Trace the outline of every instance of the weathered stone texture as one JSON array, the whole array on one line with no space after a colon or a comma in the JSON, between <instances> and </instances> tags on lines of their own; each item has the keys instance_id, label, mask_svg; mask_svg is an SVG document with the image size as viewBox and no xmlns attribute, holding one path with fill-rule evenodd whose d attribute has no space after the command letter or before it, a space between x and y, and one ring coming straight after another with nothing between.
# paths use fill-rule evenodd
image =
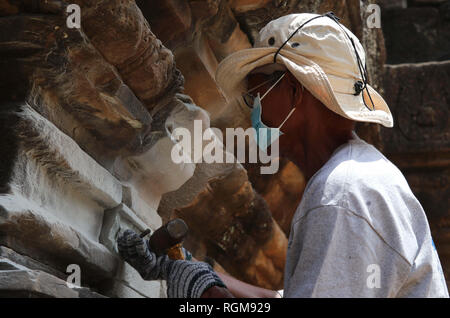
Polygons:
<instances>
[{"instance_id":1,"label":"weathered stone texture","mask_svg":"<svg viewBox=\"0 0 450 318\"><path fill-rule=\"evenodd\" d=\"M112 207L121 202L121 188L118 182L94 161L79 149L75 142L57 130L52 124L28 107L24 106L17 112L1 112L2 132L7 138L3 142L12 142L13 145L4 144L1 148L6 149L13 147L15 151L8 161L3 161L3 170L12 172L7 178L3 178L1 202L1 243L25 254L31 253L33 257L52 264L64 272L68 259L79 264L83 264L101 277L112 276L119 260L107 252L106 248L96 242L102 222L104 208L108 206Z\"/></svg>"},{"instance_id":2,"label":"weathered stone texture","mask_svg":"<svg viewBox=\"0 0 450 318\"><path fill-rule=\"evenodd\" d=\"M388 54L388 58L387 63L391 64L406 63L413 63L431 61L442 61L450 59L450 2L446 1L438 6L414 7L383 10L382 15L382 23L385 34L390 34L386 38L386 47Z\"/></svg>"},{"instance_id":3,"label":"weathered stone texture","mask_svg":"<svg viewBox=\"0 0 450 318\"><path fill-rule=\"evenodd\" d=\"M449 115L450 91L447 84L450 76L450 62L433 62L413 64L390 65L386 66L385 80L386 98L396 121L395 128L390 130L383 129L382 133L385 151L390 154L401 154L407 156L414 153L428 157L429 162L421 162L425 165L444 166L449 164L448 158L444 156L434 157L432 152L444 154L448 152L450 146ZM404 167L412 167L417 166L417 159L409 157L400 165Z\"/></svg>"},{"instance_id":4,"label":"weathered stone texture","mask_svg":"<svg viewBox=\"0 0 450 318\"><path fill-rule=\"evenodd\" d=\"M140 295L146 297L162 297L160 282L144 283L139 276L123 266L115 250L116 230L131 228L139 230L149 227L154 230L162 224L155 210L160 199L143 201L140 189L134 184L129 185L128 197L123 198L123 184L110 174L117 160L142 155L155 156L161 140L171 140L164 123L174 108L180 113L186 108L175 94L181 90L183 78L175 66L172 53L154 36L134 1L76 1L82 8L83 29L69 29L66 24L65 2L55 1L20 1L1 0L0 5L0 40L1 68L0 89L2 148L4 155L0 165L1 200L0 243L26 255L33 261L48 264L48 271L64 272L68 264L75 263L81 267L85 284L95 286L108 296ZM39 291L47 286L43 278L41 283L26 287L31 291L28 295L47 296ZM127 212L125 218L116 218L108 223L108 217L114 207ZM18 294L7 284L2 293ZM158 120L153 130L151 112ZM177 184L170 184L166 191L177 189ZM20 279L27 285L27 271ZM158 162L150 161L153 166L154 171L158 169ZM169 104L169 112L160 112ZM150 194L155 186L142 193ZM163 192L157 192L153 197L157 198ZM98 241L102 230L105 235ZM154 146L153 153L147 151Z\"/></svg>"},{"instance_id":5,"label":"weathered stone texture","mask_svg":"<svg viewBox=\"0 0 450 318\"><path fill-rule=\"evenodd\" d=\"M48 266L37 262L26 256L18 254L7 248L0 246L0 297L60 298L102 298L103 296L88 288L77 286L66 282L64 275L58 273L54 275L55 271Z\"/></svg>"},{"instance_id":6,"label":"weathered stone texture","mask_svg":"<svg viewBox=\"0 0 450 318\"><path fill-rule=\"evenodd\" d=\"M101 295L84 288L81 289L69 287L66 282L44 272L25 270L18 270L4 271L0 270L0 297L29 298L101 298L105 297Z\"/></svg>"},{"instance_id":7,"label":"weathered stone texture","mask_svg":"<svg viewBox=\"0 0 450 318\"><path fill-rule=\"evenodd\" d=\"M450 164L445 156L433 157L432 152L444 154L450 151L449 109L450 99L450 89L448 85L450 78L450 61L434 62L411 64L387 65L385 69L385 95L396 122L395 129L382 129L382 136L386 153L391 154L402 154L409 159L400 165L406 167L415 166L414 158L409 158L409 154L420 153L434 161L434 166L444 166ZM432 162L423 162L424 165L430 165Z\"/></svg>"},{"instance_id":8,"label":"weathered stone texture","mask_svg":"<svg viewBox=\"0 0 450 318\"><path fill-rule=\"evenodd\" d=\"M37 261L28 256L19 254L12 250L4 246L0 246L0 258L3 262L7 264L11 262L15 264L14 266L6 266L10 269L15 269L18 264L32 270L38 270L46 272L56 277L65 280L68 275L55 269L50 266L43 263ZM3 270L8 269L4 265L0 266Z\"/></svg>"},{"instance_id":9,"label":"weathered stone texture","mask_svg":"<svg viewBox=\"0 0 450 318\"><path fill-rule=\"evenodd\" d=\"M386 154L404 173L411 188L425 209L446 276L450 278L450 267L448 247L449 242L450 192L450 133L449 118L450 90L448 84L450 73L450 61L407 64L387 65L385 69L385 83L386 99L393 113L396 123L394 129L382 129L381 134Z\"/></svg>"},{"instance_id":10,"label":"weathered stone texture","mask_svg":"<svg viewBox=\"0 0 450 318\"><path fill-rule=\"evenodd\" d=\"M111 1L107 0L95 1L95 6L91 0L77 0L72 2L79 4L83 12L83 29L93 44L110 64L115 66L127 85L132 88L135 93L148 109L155 111L169 102L180 89L183 84L183 77L176 68L172 52L162 45L151 31L149 25L134 0L118 1Z\"/></svg>"},{"instance_id":11,"label":"weathered stone texture","mask_svg":"<svg viewBox=\"0 0 450 318\"><path fill-rule=\"evenodd\" d=\"M120 278L119 271L122 262L114 250L114 243L102 245L98 238L105 225L103 211L120 205L122 200L122 186L114 177L79 148L75 142L61 132L52 124L25 103L19 106L12 104L8 107L4 104L0 115L2 139L1 148L10 154L1 161L0 232L0 244L9 248L2 248L1 256L34 269L45 271L60 278L59 273L65 273L68 264L77 264L81 268L83 281L90 286L94 286L106 294L114 296L108 289L102 289L105 283L118 281L127 286L138 284L135 289L148 297L159 296L159 281L148 285L139 285L142 280L138 276ZM145 223L126 207L121 207L128 211L128 219L118 221L118 228L155 229L161 224L160 220ZM33 273L27 272L16 278L23 281L24 287L19 289L30 290L30 296L45 294L40 292L40 288L47 288L46 273L41 284L30 285L26 282L36 278ZM60 298L67 292L58 290ZM14 288L10 288L11 295L16 293ZM8 289L9 282L1 288ZM79 297L68 293L68 297ZM19 256L13 250L26 256Z\"/></svg>"},{"instance_id":12,"label":"weathered stone texture","mask_svg":"<svg viewBox=\"0 0 450 318\"><path fill-rule=\"evenodd\" d=\"M189 1L177 0L156 1L138 0L135 2L150 25L153 32L157 35L158 39L162 41L166 47L173 51L175 49L179 46L186 44L192 41L194 28L193 18ZM202 7L206 6L202 3Z\"/></svg>"},{"instance_id":13,"label":"weathered stone texture","mask_svg":"<svg viewBox=\"0 0 450 318\"><path fill-rule=\"evenodd\" d=\"M132 152L139 148L139 141L149 130L151 123L151 117L130 89L123 82L114 67L107 63L89 41L83 32L77 29L68 29L62 17L37 15L25 16L1 17L0 24L2 31L0 41L2 77L0 88L2 99L19 100L27 98L33 107L81 145L84 149L101 162L106 162L108 158L122 151Z\"/></svg>"},{"instance_id":14,"label":"weathered stone texture","mask_svg":"<svg viewBox=\"0 0 450 318\"><path fill-rule=\"evenodd\" d=\"M383 3L382 20L386 43L388 64L385 68L384 81L385 97L393 113L395 125L394 129L381 129L380 135L386 154L403 172L410 186L422 205L428 218L435 244L437 248L446 278L450 281L449 233L450 199L449 187L450 165L450 144L449 115L450 93L448 85L450 71L449 56L450 39L448 30L450 1L416 0L403 5L391 6Z\"/></svg>"}]
</instances>

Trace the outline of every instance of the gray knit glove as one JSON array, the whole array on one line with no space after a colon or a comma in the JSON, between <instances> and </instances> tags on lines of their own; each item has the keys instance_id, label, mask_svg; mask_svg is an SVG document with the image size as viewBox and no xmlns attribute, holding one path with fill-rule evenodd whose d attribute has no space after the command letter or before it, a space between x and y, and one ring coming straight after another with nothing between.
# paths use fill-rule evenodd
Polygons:
<instances>
[{"instance_id":1,"label":"gray knit glove","mask_svg":"<svg viewBox=\"0 0 450 318\"><path fill-rule=\"evenodd\" d=\"M164 257L159 258L153 253L151 253L145 240L133 231L131 230L126 230L117 238L118 251L122 258L138 271L141 277L145 280L157 280L162 274L162 264L164 261Z\"/></svg>"},{"instance_id":2,"label":"gray knit glove","mask_svg":"<svg viewBox=\"0 0 450 318\"><path fill-rule=\"evenodd\" d=\"M118 239L118 249L120 254L131 266L135 268L144 280L154 280L163 279L167 281L167 294L168 298L198 298L208 289L213 286L227 287L224 284L209 264L202 262L197 262L182 260L172 260L166 255L157 257L148 247L148 241L146 241L137 234L130 230L126 230Z\"/></svg>"}]
</instances>

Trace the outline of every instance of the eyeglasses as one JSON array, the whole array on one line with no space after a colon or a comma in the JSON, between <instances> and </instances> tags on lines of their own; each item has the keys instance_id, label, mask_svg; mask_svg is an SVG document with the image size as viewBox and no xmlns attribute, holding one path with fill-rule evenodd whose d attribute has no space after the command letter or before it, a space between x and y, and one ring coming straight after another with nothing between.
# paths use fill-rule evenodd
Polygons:
<instances>
[{"instance_id":1,"label":"eyeglasses","mask_svg":"<svg viewBox=\"0 0 450 318\"><path fill-rule=\"evenodd\" d=\"M253 108L254 102L256 96L251 94L250 93L265 85L269 83L273 83L269 89L260 97L260 101L261 100L279 83L283 78L286 74L286 72L285 72L280 75L279 72L275 72L277 73L272 74L270 79L254 87L241 95L245 103L249 108Z\"/></svg>"}]
</instances>

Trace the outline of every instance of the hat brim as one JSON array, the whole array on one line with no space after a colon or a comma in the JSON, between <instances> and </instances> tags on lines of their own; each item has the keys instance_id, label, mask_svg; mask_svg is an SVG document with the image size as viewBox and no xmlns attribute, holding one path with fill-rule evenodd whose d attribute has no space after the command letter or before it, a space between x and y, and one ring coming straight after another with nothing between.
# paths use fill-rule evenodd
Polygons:
<instances>
[{"instance_id":1,"label":"hat brim","mask_svg":"<svg viewBox=\"0 0 450 318\"><path fill-rule=\"evenodd\" d=\"M326 74L320 66L304 56L282 49L277 56L277 63L284 65L309 92L323 103L327 108L342 116L357 121L377 123L387 127L393 127L393 118L388 106L382 97L370 85L366 85L373 104L373 110L368 109L364 104L363 99L364 97L367 105L372 108L372 104L365 89L362 94L356 96L351 93L355 79L346 79ZM256 68L274 63L274 57L278 47L261 47L245 49L234 53L227 57L220 63L216 72L216 80L218 85L223 91L226 99L230 100L238 96L246 90L246 76Z\"/></svg>"}]
</instances>

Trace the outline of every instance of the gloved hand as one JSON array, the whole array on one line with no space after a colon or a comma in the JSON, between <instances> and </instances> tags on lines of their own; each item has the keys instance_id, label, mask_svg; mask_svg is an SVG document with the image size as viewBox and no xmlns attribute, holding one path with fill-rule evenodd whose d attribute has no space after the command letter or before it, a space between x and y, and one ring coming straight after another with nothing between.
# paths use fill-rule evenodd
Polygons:
<instances>
[{"instance_id":1,"label":"gloved hand","mask_svg":"<svg viewBox=\"0 0 450 318\"><path fill-rule=\"evenodd\" d=\"M150 252L147 242L132 230L126 230L117 238L118 249L119 253L124 260L137 270L141 277L145 280L153 280L162 279L162 266L165 260L163 256L158 258L155 254Z\"/></svg>"},{"instance_id":2,"label":"gloved hand","mask_svg":"<svg viewBox=\"0 0 450 318\"><path fill-rule=\"evenodd\" d=\"M119 253L131 266L135 268L144 280L154 280L163 279L167 281L167 296L170 298L198 298L208 289L213 286L226 287L214 271L210 265L203 262L197 262L182 260L172 260L166 255L158 256L150 250L148 242L131 230L127 230L117 239Z\"/></svg>"}]
</instances>

